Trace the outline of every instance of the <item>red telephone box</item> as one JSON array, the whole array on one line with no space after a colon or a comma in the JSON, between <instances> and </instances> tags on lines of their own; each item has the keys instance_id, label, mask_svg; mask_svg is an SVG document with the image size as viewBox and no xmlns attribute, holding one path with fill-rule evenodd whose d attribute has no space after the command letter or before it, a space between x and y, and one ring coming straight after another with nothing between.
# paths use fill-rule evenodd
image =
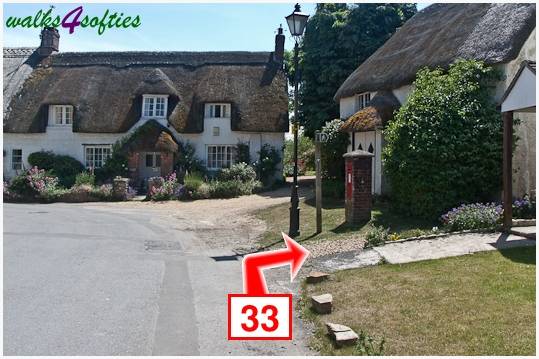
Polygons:
<instances>
[{"instance_id":1,"label":"red telephone box","mask_svg":"<svg viewBox=\"0 0 539 359\"><path fill-rule=\"evenodd\" d=\"M356 150L342 155L345 159L345 214L347 223L353 225L361 224L371 219L372 203L372 160L373 154L362 150Z\"/></svg>"}]
</instances>

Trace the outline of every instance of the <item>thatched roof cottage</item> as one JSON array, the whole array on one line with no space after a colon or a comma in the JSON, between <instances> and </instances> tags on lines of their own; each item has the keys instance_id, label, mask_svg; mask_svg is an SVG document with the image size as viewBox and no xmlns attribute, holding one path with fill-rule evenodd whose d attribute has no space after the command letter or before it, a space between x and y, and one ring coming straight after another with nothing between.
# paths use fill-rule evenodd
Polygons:
<instances>
[{"instance_id":1,"label":"thatched roof cottage","mask_svg":"<svg viewBox=\"0 0 539 359\"><path fill-rule=\"evenodd\" d=\"M30 153L45 150L74 157L89 167L100 167L110 154L113 143L145 125L145 137L129 144L129 168L134 179L169 174L180 142L189 142L195 147L197 156L212 170L228 166L235 161L237 142L247 143L254 161L262 145L268 144L280 150L284 141L284 134L288 129L288 103L286 78L283 71L284 37L280 28L275 40L274 52L95 52L59 53L59 35L56 29L48 28L42 31L40 47L36 49L24 48L4 48L4 175L10 177L28 166L27 157Z\"/></svg>"},{"instance_id":2,"label":"thatched roof cottage","mask_svg":"<svg viewBox=\"0 0 539 359\"><path fill-rule=\"evenodd\" d=\"M340 116L345 122L342 128L351 134L349 150L362 149L374 153L373 188L374 193L385 193L387 188L382 175L381 151L383 144L382 128L392 119L394 111L405 103L412 89L412 84L419 69L426 66L447 68L449 64L460 58L481 60L500 69L505 79L498 84L495 101L499 102L524 61L535 61L535 4L495 4L473 3L469 4L433 4L419 12L405 23L389 40L351 74L340 87L334 97L340 103ZM514 193L520 195L535 190L535 114L519 114L518 118L522 120L518 135L521 139L514 155L514 163L517 173L514 177Z\"/></svg>"}]
</instances>

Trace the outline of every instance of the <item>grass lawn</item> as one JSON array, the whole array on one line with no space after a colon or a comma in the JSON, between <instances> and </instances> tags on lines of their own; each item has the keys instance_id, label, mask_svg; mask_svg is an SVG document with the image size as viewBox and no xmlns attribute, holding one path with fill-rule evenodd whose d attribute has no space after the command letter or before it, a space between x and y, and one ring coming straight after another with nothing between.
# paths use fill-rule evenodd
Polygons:
<instances>
[{"instance_id":1,"label":"grass lawn","mask_svg":"<svg viewBox=\"0 0 539 359\"><path fill-rule=\"evenodd\" d=\"M322 219L323 225L321 234L316 234L316 214L315 199L300 202L300 236L295 239L299 242L309 240L346 238L352 236L363 235L374 225L382 225L386 228L390 228L391 233L396 232L403 238L430 233L432 227L439 224L431 222L408 217L396 213L390 210L387 203L379 201L374 205L371 222L362 226L354 227L347 226L345 222L344 200L328 199L323 199ZM289 202L258 211L255 215L266 222L268 229L259 243L263 247L282 244L281 232L287 233L289 228Z\"/></svg>"},{"instance_id":2,"label":"grass lawn","mask_svg":"<svg viewBox=\"0 0 539 359\"><path fill-rule=\"evenodd\" d=\"M498 252L486 252L458 257L399 265L383 265L335 273L330 281L314 285L304 285L301 304L302 315L316 324L317 330L311 341L312 348L326 355L332 354L343 355L356 354L353 347L335 349L327 337L324 322L328 321L347 325L358 333L362 330L378 340L385 338L385 355L535 355L536 295L535 247L510 249ZM332 293L334 300L334 312L328 315L319 316L310 311L310 294Z\"/></svg>"}]
</instances>

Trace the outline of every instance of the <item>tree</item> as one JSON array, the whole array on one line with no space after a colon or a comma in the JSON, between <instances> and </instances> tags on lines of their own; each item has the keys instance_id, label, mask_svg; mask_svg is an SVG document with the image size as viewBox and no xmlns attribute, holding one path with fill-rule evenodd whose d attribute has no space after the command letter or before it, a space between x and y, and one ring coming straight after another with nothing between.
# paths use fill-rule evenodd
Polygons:
<instances>
[{"instance_id":1,"label":"tree","mask_svg":"<svg viewBox=\"0 0 539 359\"><path fill-rule=\"evenodd\" d=\"M488 201L501 189L502 153L502 122L492 96L495 82L500 76L494 69L474 60L460 60L449 67L449 71L423 69L418 72L414 89L405 104L400 108L384 133L386 142L383 151L384 170L390 181L392 202L400 210L414 215L434 219L456 205L478 201Z\"/></svg>"},{"instance_id":2,"label":"tree","mask_svg":"<svg viewBox=\"0 0 539 359\"><path fill-rule=\"evenodd\" d=\"M395 31L399 27L416 12L416 4L356 4L350 5L344 4L330 3L317 5L315 14L311 17L306 27L300 62L301 75L299 119L304 127L307 136L313 137L315 131L321 128L326 122L339 117L338 104L333 100L333 96L344 81L353 71L386 41ZM287 69L295 70L292 65L291 56L286 56Z\"/></svg>"},{"instance_id":3,"label":"tree","mask_svg":"<svg viewBox=\"0 0 539 359\"><path fill-rule=\"evenodd\" d=\"M323 143L321 149L322 172L323 179L335 179L340 180L344 178L344 160L343 155L346 151L349 141L349 135L339 130L343 122L339 119L335 119L327 122L320 131L327 136L327 141Z\"/></svg>"}]
</instances>

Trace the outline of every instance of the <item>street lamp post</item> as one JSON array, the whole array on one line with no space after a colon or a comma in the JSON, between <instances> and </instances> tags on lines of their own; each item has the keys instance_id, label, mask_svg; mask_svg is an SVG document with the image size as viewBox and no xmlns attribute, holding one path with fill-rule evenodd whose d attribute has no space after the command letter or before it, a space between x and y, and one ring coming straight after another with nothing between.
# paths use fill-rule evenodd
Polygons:
<instances>
[{"instance_id":1,"label":"street lamp post","mask_svg":"<svg viewBox=\"0 0 539 359\"><path fill-rule=\"evenodd\" d=\"M295 42L294 51L294 67L295 71L294 82L294 120L293 125L294 147L294 160L293 183L291 193L290 222L289 227L289 235L294 238L300 234L299 227L299 215L300 211L299 207L298 184L298 129L299 125L298 116L298 95L299 71L298 67L299 59L299 42L306 26L307 22L309 16L301 12L300 5L296 3L294 12L285 18L286 20L291 34L294 38Z\"/></svg>"}]
</instances>

